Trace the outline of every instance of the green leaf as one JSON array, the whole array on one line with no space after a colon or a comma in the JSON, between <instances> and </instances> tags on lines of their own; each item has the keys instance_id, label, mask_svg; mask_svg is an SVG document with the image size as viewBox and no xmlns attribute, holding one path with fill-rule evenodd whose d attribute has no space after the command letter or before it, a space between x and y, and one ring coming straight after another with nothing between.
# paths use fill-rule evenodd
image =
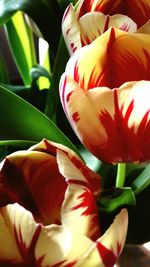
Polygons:
<instances>
[{"instance_id":1,"label":"green leaf","mask_svg":"<svg viewBox=\"0 0 150 267\"><path fill-rule=\"evenodd\" d=\"M2 54L0 52L0 82L5 83L9 82L9 76L8 71L5 60Z\"/></svg>"},{"instance_id":2,"label":"green leaf","mask_svg":"<svg viewBox=\"0 0 150 267\"><path fill-rule=\"evenodd\" d=\"M41 77L46 77L50 82L52 78L52 75L43 67L39 65L35 65L37 66L33 66L30 71L30 75L32 79L32 80L36 80L40 78Z\"/></svg>"},{"instance_id":3,"label":"green leaf","mask_svg":"<svg viewBox=\"0 0 150 267\"><path fill-rule=\"evenodd\" d=\"M123 207L129 205L135 205L136 203L135 195L130 187L125 187L123 188L113 188L106 190L101 193L101 197L99 201L98 200L100 210L108 212L112 212L121 207Z\"/></svg>"},{"instance_id":4,"label":"green leaf","mask_svg":"<svg viewBox=\"0 0 150 267\"><path fill-rule=\"evenodd\" d=\"M26 140L2 140L4 141L0 141L0 147L7 146L15 146L20 147L24 146L22 147L26 146L28 147L33 145L37 143L38 142Z\"/></svg>"},{"instance_id":5,"label":"green leaf","mask_svg":"<svg viewBox=\"0 0 150 267\"><path fill-rule=\"evenodd\" d=\"M61 29L60 23L59 22L54 12L49 5L49 8L44 1L40 0L0 0L0 25L1 25L9 21L12 16L19 10L25 13L30 17L32 18L35 23L36 23L40 30L43 35L44 39L48 41L53 52L56 53L60 35Z\"/></svg>"},{"instance_id":6,"label":"green leaf","mask_svg":"<svg viewBox=\"0 0 150 267\"><path fill-rule=\"evenodd\" d=\"M29 27L24 21L24 20L22 12L17 12L12 18L5 26L6 33L11 51L15 62L19 72L25 85L29 85L31 82L31 78L29 72L32 66L36 64L36 59L34 43L33 39L33 35Z\"/></svg>"},{"instance_id":7,"label":"green leaf","mask_svg":"<svg viewBox=\"0 0 150 267\"><path fill-rule=\"evenodd\" d=\"M53 123L50 119L49 119L42 113L34 107L27 102L8 90L2 86L0 86L0 140L27 140L37 142L45 138L49 139L49 140L63 144L70 148L79 154L79 153L73 144L69 140Z\"/></svg>"},{"instance_id":8,"label":"green leaf","mask_svg":"<svg viewBox=\"0 0 150 267\"><path fill-rule=\"evenodd\" d=\"M132 186L133 190L135 194L139 194L142 191L147 187L150 185L150 162L145 168L134 181L131 186Z\"/></svg>"}]
</instances>

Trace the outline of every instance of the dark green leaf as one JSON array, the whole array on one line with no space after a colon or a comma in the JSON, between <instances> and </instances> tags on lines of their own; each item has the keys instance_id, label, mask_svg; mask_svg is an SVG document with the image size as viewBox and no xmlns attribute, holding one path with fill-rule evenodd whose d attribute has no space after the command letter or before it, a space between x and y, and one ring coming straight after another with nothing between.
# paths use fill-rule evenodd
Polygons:
<instances>
[{"instance_id":1,"label":"dark green leaf","mask_svg":"<svg viewBox=\"0 0 150 267\"><path fill-rule=\"evenodd\" d=\"M64 144L65 145L75 151L79 154L77 150L74 146L54 124L42 113L34 107L16 95L12 93L4 87L0 86L0 140L27 140L37 142L44 138L46 138L52 141Z\"/></svg>"},{"instance_id":2,"label":"dark green leaf","mask_svg":"<svg viewBox=\"0 0 150 267\"><path fill-rule=\"evenodd\" d=\"M1 0L0 3L0 26L10 20L11 17L19 10L20 10L29 15L37 25L39 28L44 37L48 42L53 52L56 53L60 35L61 29L60 24L55 14L51 8L46 5L44 1L40 0Z\"/></svg>"},{"instance_id":3,"label":"dark green leaf","mask_svg":"<svg viewBox=\"0 0 150 267\"><path fill-rule=\"evenodd\" d=\"M2 54L0 52L0 82L5 83L9 82L9 77L8 70L6 66L6 63Z\"/></svg>"}]
</instances>

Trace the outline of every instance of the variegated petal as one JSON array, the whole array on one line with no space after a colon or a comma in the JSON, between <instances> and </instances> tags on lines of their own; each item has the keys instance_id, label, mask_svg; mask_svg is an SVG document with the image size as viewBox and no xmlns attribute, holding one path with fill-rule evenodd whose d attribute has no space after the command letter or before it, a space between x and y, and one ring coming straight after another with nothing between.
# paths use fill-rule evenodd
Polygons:
<instances>
[{"instance_id":1,"label":"variegated petal","mask_svg":"<svg viewBox=\"0 0 150 267\"><path fill-rule=\"evenodd\" d=\"M75 10L72 4L70 4L67 8L64 14L62 21L62 30L63 34L68 50L70 54L73 54L77 49L81 48L81 44L80 31L79 25L77 20L77 16L76 15Z\"/></svg>"},{"instance_id":2,"label":"variegated petal","mask_svg":"<svg viewBox=\"0 0 150 267\"><path fill-rule=\"evenodd\" d=\"M39 262L41 267L45 267L49 266L54 267L69 267L74 266L77 261L79 260L82 255L84 255L89 248L92 244L92 241L86 237L82 235L76 231L73 232L71 229L65 226L60 226L52 225L42 229L39 237L35 251L36 258L37 262Z\"/></svg>"},{"instance_id":3,"label":"variegated petal","mask_svg":"<svg viewBox=\"0 0 150 267\"><path fill-rule=\"evenodd\" d=\"M62 101L63 107L74 130L79 138L84 144L92 153L97 155L96 150L101 156L100 152L99 147L103 146L106 142L107 137L105 129L101 123L100 125L99 118L99 111L104 109L106 105L109 110L110 114L113 114L113 102L111 96L106 98L104 94L107 89L100 88L96 88L86 92L84 92L74 80L69 76L65 77L65 73L61 81L62 86L60 86L60 95L63 96ZM64 88L63 83L66 78L65 89ZM78 114L78 116L75 117L75 114ZM85 114L85 109L86 111L86 117ZM95 148L97 145L97 150ZM94 146L94 150L92 149Z\"/></svg>"},{"instance_id":4,"label":"variegated petal","mask_svg":"<svg viewBox=\"0 0 150 267\"><path fill-rule=\"evenodd\" d=\"M125 242L128 224L128 217L127 210L123 209L116 217L113 223L104 234L104 235L97 240L90 248L87 252L78 262L75 266L76 267L85 267L83 266L90 267L92 266L97 267L113 267L121 253L123 247Z\"/></svg>"},{"instance_id":5,"label":"variegated petal","mask_svg":"<svg viewBox=\"0 0 150 267\"><path fill-rule=\"evenodd\" d=\"M149 139L150 131L150 105L149 107L150 99L149 89L150 87L150 81L146 81L130 82L123 84L120 88L112 90L106 87L100 87L84 92L68 75L66 85L66 89L63 103L70 122L76 133L85 146L96 156L106 162L129 162L146 161L150 159L150 153L148 147L150 147ZM72 92L68 102L66 101L68 92L69 95L71 90ZM78 114L78 120L74 120L74 114ZM141 106L141 98L143 102ZM86 111L86 117L85 114L85 109ZM81 102L78 101L79 98Z\"/></svg>"},{"instance_id":6,"label":"variegated petal","mask_svg":"<svg viewBox=\"0 0 150 267\"><path fill-rule=\"evenodd\" d=\"M137 27L134 21L128 17L123 15L118 14L113 16L106 15L100 12L89 12L84 15L79 19L80 31L82 43L82 45L86 45L90 43L102 34L111 27L115 27L121 30L127 31L130 32L136 32L137 28Z\"/></svg>"},{"instance_id":7,"label":"variegated petal","mask_svg":"<svg viewBox=\"0 0 150 267\"><path fill-rule=\"evenodd\" d=\"M90 189L90 185L88 181L84 175L77 167L74 163L69 160L65 153L59 150L57 157L60 173L64 176L68 183L68 187L66 191L61 213L62 220L61 218L62 223L70 228L73 232L76 231L80 234L83 234L95 240L99 235L99 231L98 212L95 201L93 193ZM78 220L78 224L76 223Z\"/></svg>"},{"instance_id":8,"label":"variegated petal","mask_svg":"<svg viewBox=\"0 0 150 267\"><path fill-rule=\"evenodd\" d=\"M118 0L114 1L108 0L89 0L91 1L85 0L81 0L83 1L79 1L77 7L77 11L78 17L80 17L88 12L99 11L107 15L107 14L111 15L118 14L123 14L128 16L140 27L148 21L150 16L150 4L149 0L126 0L124 3L124 0ZM141 14L140 16L138 15Z\"/></svg>"},{"instance_id":9,"label":"variegated petal","mask_svg":"<svg viewBox=\"0 0 150 267\"><path fill-rule=\"evenodd\" d=\"M11 265L12 262L22 262L27 265L34 266L35 262L34 251L37 240L40 233L41 227L39 224L36 224L31 213L23 208L23 207L17 204L10 204L0 209L0 222L1 220L0 227L1 231L0 232L0 240L1 238L0 247L0 262L2 261L8 263L9 260Z\"/></svg>"},{"instance_id":10,"label":"variegated petal","mask_svg":"<svg viewBox=\"0 0 150 267\"><path fill-rule=\"evenodd\" d=\"M0 205L3 206L9 203L19 202L19 203L32 212L34 216L37 221L41 221L45 224L54 223L60 223L60 208L64 197L64 193L66 189L67 185L62 176L60 175L55 157L47 153L44 153L40 151L18 151L6 157L6 159L1 163L0 180Z\"/></svg>"},{"instance_id":11,"label":"variegated petal","mask_svg":"<svg viewBox=\"0 0 150 267\"><path fill-rule=\"evenodd\" d=\"M112 2L113 1L107 0L79 0L77 4L77 9L76 11L78 15L78 17L80 17L88 12L92 12L97 11L101 12L105 14L109 14L109 15L117 13L121 13L123 12L119 12L119 10L121 6L121 0L117 0Z\"/></svg>"},{"instance_id":12,"label":"variegated petal","mask_svg":"<svg viewBox=\"0 0 150 267\"><path fill-rule=\"evenodd\" d=\"M75 165L83 175L88 182L91 190L95 196L100 192L100 176L87 167L81 158L73 151L67 147L61 144L56 143L45 139L30 148L31 151L39 151L50 154L54 156L57 156L57 151L61 151L65 153L67 156L69 161ZM59 162L56 163L59 165Z\"/></svg>"},{"instance_id":13,"label":"variegated petal","mask_svg":"<svg viewBox=\"0 0 150 267\"><path fill-rule=\"evenodd\" d=\"M88 90L92 88L102 86L106 86L110 88L114 88L118 87L127 81L148 80L150 79L149 67L150 63L150 53L149 51L150 39L148 34L130 34L119 30L115 28L111 28L99 37L93 42L89 45L82 48L73 55L68 62L66 69L66 73L71 76L79 85L84 91ZM133 68L135 71L133 72Z\"/></svg>"}]
</instances>

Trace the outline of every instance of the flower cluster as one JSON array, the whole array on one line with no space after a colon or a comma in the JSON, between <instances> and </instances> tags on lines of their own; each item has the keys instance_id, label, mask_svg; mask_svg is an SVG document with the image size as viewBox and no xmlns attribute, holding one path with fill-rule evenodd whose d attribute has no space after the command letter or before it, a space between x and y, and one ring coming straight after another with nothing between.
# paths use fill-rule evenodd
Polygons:
<instances>
[{"instance_id":1,"label":"flower cluster","mask_svg":"<svg viewBox=\"0 0 150 267\"><path fill-rule=\"evenodd\" d=\"M150 159L150 141L149 137L150 133L150 95L149 91L150 85L150 50L149 26L150 6L149 1L136 1L135 6L132 1L97 1L79 1L75 9L72 5L69 6L63 18L63 30L66 42L69 49L73 54L68 63L60 84L60 94L63 107L66 114L73 128L83 144L96 156L103 161L111 163L122 162L142 162ZM121 13L123 9L123 15L113 15L117 12ZM72 35L77 37L71 41ZM136 14L143 13L143 17Z\"/></svg>"}]
</instances>

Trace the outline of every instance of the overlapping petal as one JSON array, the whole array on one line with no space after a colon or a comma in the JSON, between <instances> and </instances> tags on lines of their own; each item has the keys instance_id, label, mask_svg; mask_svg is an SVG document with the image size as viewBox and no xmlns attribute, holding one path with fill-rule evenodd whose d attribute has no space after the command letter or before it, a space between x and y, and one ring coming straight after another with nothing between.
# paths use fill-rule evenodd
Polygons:
<instances>
[{"instance_id":1,"label":"overlapping petal","mask_svg":"<svg viewBox=\"0 0 150 267\"><path fill-rule=\"evenodd\" d=\"M149 88L150 78L150 54L149 50L150 44L149 34L131 34L112 28L102 35L89 45L82 48L72 56L67 65L66 70L62 77L60 84L60 94L63 107L71 124L79 138L89 150L99 158L107 162L140 162L150 160L149 138L150 130L149 126L150 98ZM141 105L141 99L143 104Z\"/></svg>"},{"instance_id":2,"label":"overlapping petal","mask_svg":"<svg viewBox=\"0 0 150 267\"><path fill-rule=\"evenodd\" d=\"M39 151L20 151L14 153L7 157L1 164L0 180L1 184L0 189L0 205L2 206L11 203L17 202L32 212L37 221L41 221L45 224L54 223L60 221L60 209L64 195L67 185L62 177L59 172L55 157L47 153L43 153Z\"/></svg>"},{"instance_id":3,"label":"overlapping petal","mask_svg":"<svg viewBox=\"0 0 150 267\"><path fill-rule=\"evenodd\" d=\"M150 1L148 0L125 0L127 1L121 0L89 0L91 1L85 0L79 0L77 6L77 13L78 17L80 17L84 14L88 12L100 11L101 13L112 15L120 13L128 16L135 21L138 26L139 27L146 23L149 19L150 15Z\"/></svg>"},{"instance_id":4,"label":"overlapping petal","mask_svg":"<svg viewBox=\"0 0 150 267\"><path fill-rule=\"evenodd\" d=\"M77 12L71 3L66 10L63 17L62 23L62 27L63 35L65 39L67 47L70 53L71 54L72 54L76 51L83 46L88 44L90 43L102 34L109 28L113 26L124 31L135 32L137 29L136 23L133 20L128 17L124 15L118 14L112 16L106 15L101 12L97 11L93 12L85 12L85 14L79 18L77 18Z\"/></svg>"},{"instance_id":5,"label":"overlapping petal","mask_svg":"<svg viewBox=\"0 0 150 267\"><path fill-rule=\"evenodd\" d=\"M115 219L113 223L101 238L100 238L91 246L89 250L84 257L81 258L76 266L82 267L86 266L89 267L93 265L93 266L100 267L109 267L114 266L122 250L125 239L124 232L127 231L128 219L127 212L124 208ZM117 227L120 226L119 228Z\"/></svg>"},{"instance_id":6,"label":"overlapping petal","mask_svg":"<svg viewBox=\"0 0 150 267\"><path fill-rule=\"evenodd\" d=\"M0 261L0 265L7 263L11 265L11 264L15 264L23 262L26 266L30 265L31 266L35 266L35 259L34 254L35 246L41 230L41 226L34 221L32 214L21 206L17 204L12 205L10 204L0 209Z\"/></svg>"},{"instance_id":7,"label":"overlapping petal","mask_svg":"<svg viewBox=\"0 0 150 267\"><path fill-rule=\"evenodd\" d=\"M104 235L100 239L100 225L98 219L98 212L96 204L96 196L100 189L100 177L85 166L82 160L72 151L59 144L45 140L25 151L15 152L8 156L1 164L0 175L1 205L6 205L0 208L0 266L23 266L21 267L34 266L45 267L49 266L54 267L58 266L62 267L79 266L83 266L85 261L86 266L90 266L91 258L94 256L93 266L107 266L107 260L110 267L116 262L125 241L128 221L128 216L125 210L120 213L114 223ZM62 200L59 206L59 220L55 221L58 214L57 204L57 197L60 202L60 193ZM35 212L35 206L38 207L40 216L40 224L39 218ZM45 220L45 213L47 219L49 215L49 221ZM14 203L16 200L20 204ZM6 204L11 202L15 204ZM116 250L118 245L119 250ZM60 186L58 182L60 179Z\"/></svg>"},{"instance_id":8,"label":"overlapping petal","mask_svg":"<svg viewBox=\"0 0 150 267\"><path fill-rule=\"evenodd\" d=\"M122 210L113 223L102 237L94 241L87 237L79 231L74 229L74 231L64 225L52 225L45 227L35 222L30 212L26 210L18 204L10 204L0 210L1 213L0 226L2 230L1 235L2 240L5 240L5 244L1 243L1 256L0 265L8 263L12 266L15 266L15 264L24 262L22 266L37 266L44 267L49 266L54 267L58 266L62 267L73 266L93 266L106 267L108 266L113 267L117 260L122 250L125 239L128 222L127 210Z\"/></svg>"}]
</instances>

